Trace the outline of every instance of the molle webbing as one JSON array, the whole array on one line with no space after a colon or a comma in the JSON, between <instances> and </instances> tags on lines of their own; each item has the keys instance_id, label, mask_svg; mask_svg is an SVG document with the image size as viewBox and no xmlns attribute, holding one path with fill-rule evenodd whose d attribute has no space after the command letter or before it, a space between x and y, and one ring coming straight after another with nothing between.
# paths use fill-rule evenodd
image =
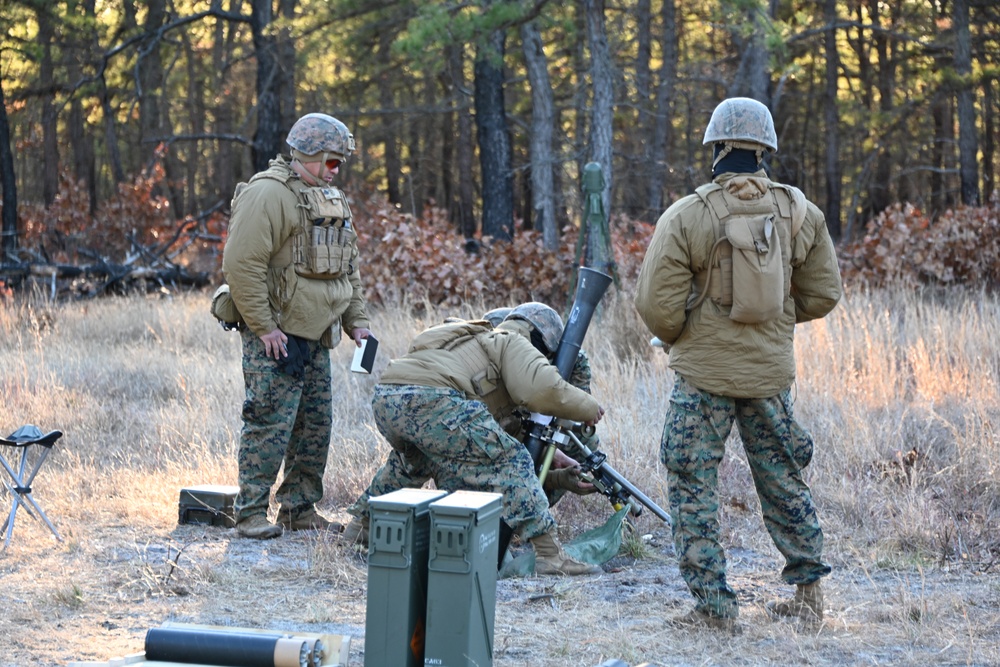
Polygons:
<instances>
[{"instance_id":1,"label":"molle webbing","mask_svg":"<svg viewBox=\"0 0 1000 667\"><path fill-rule=\"evenodd\" d=\"M709 208L715 223L716 239L709 260L707 269L695 275L691 293L686 306L688 310L695 308L707 297L720 305L728 306L733 304L732 256L733 249L727 238L726 221L733 215L754 216L773 214L776 210L779 217L789 222L792 238L797 234L804 219L805 209L805 197L797 189L774 185L768 188L768 193L754 199L740 199L727 193L724 186L713 182L697 188L696 192ZM793 210L793 197L796 201L796 210Z\"/></svg>"},{"instance_id":2,"label":"molle webbing","mask_svg":"<svg viewBox=\"0 0 1000 667\"><path fill-rule=\"evenodd\" d=\"M352 226L352 215L343 192L331 186L294 188L290 187L300 201L297 206L301 214L300 220L293 233L271 259L269 264L273 268L282 268L292 264L299 275L314 279L333 279L345 274L350 275L356 269L357 249L357 236Z\"/></svg>"},{"instance_id":3,"label":"molle webbing","mask_svg":"<svg viewBox=\"0 0 1000 667\"><path fill-rule=\"evenodd\" d=\"M507 390L498 369L491 362L483 346L475 335L469 335L457 339L447 344L443 349L451 352L465 364L469 370L469 381L472 391L468 398L479 400L484 403L491 414L502 427L509 432L509 422L516 407Z\"/></svg>"}]
</instances>

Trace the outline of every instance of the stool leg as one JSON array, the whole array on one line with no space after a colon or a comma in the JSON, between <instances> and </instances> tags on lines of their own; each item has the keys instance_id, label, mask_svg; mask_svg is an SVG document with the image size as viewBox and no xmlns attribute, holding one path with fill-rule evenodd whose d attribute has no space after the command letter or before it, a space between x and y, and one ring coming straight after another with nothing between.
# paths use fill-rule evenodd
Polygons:
<instances>
[{"instance_id":1,"label":"stool leg","mask_svg":"<svg viewBox=\"0 0 1000 667\"><path fill-rule=\"evenodd\" d=\"M16 488L4 480L4 485L10 494L12 502L12 507L4 523L3 528L5 532L4 548L8 547L10 542L17 510L20 503L21 494ZM25 452L22 449L21 474L17 473L8 463L4 457L0 456L0 462L18 487L22 487L21 480L25 461L24 456Z\"/></svg>"},{"instance_id":2,"label":"stool leg","mask_svg":"<svg viewBox=\"0 0 1000 667\"><path fill-rule=\"evenodd\" d=\"M41 518L59 542L62 542L62 539L45 513L34 499L30 491L26 491L22 495L38 513ZM51 450L46 447L39 456L30 474L26 480L24 486L30 489L32 483ZM30 510L26 504L24 510L31 514Z\"/></svg>"},{"instance_id":3,"label":"stool leg","mask_svg":"<svg viewBox=\"0 0 1000 667\"><path fill-rule=\"evenodd\" d=\"M12 507L4 526L6 532L4 548L9 547L18 507L22 505L31 518L37 519L31 510L32 506L59 542L63 541L54 526L45 513L34 499L30 491L31 484L48 455L50 450L46 447L41 453L30 474L25 478L24 474L27 462L27 448L23 448L19 469L17 474L1 456L0 462L14 480L17 486L13 487L5 481L5 485L12 494Z\"/></svg>"}]
</instances>

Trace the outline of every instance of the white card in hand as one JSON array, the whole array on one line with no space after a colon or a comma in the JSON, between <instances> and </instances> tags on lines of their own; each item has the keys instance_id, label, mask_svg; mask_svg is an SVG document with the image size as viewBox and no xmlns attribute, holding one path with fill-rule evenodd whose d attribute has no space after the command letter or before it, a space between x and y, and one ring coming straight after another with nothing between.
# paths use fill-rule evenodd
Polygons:
<instances>
[{"instance_id":1,"label":"white card in hand","mask_svg":"<svg viewBox=\"0 0 1000 667\"><path fill-rule=\"evenodd\" d=\"M370 334L369 337L362 340L361 347L356 348L351 367L351 372L371 374L375 357L378 346L378 340Z\"/></svg>"}]
</instances>

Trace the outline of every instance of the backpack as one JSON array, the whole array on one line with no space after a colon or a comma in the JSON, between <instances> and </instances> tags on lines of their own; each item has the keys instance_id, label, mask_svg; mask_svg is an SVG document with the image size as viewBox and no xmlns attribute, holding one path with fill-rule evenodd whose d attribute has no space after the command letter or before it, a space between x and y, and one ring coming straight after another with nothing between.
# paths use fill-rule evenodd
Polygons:
<instances>
[{"instance_id":1,"label":"backpack","mask_svg":"<svg viewBox=\"0 0 1000 667\"><path fill-rule=\"evenodd\" d=\"M782 314L790 288L790 263L782 256L783 248L790 251L790 242L800 230L805 216L806 198L797 188L772 183L760 177L735 177L724 184L710 183L697 188L696 193L707 206L715 222L716 237L706 269L695 277L695 285L687 310L695 309L707 296L720 306L731 306L729 319L746 324L757 324L777 318ZM745 199L735 196L736 191L753 193L756 188L760 196ZM785 233L791 233L786 243L782 238Z\"/></svg>"}]
</instances>

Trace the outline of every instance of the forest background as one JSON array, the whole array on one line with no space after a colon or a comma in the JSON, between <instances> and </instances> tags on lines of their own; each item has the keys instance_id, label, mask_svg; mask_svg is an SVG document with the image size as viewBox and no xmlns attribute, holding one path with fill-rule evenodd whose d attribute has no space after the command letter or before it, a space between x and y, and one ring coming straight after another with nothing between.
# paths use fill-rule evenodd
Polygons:
<instances>
[{"instance_id":1,"label":"forest background","mask_svg":"<svg viewBox=\"0 0 1000 667\"><path fill-rule=\"evenodd\" d=\"M350 198L362 247L364 287L387 359L402 353L413 333L447 315L468 316L530 298L564 304L593 209L608 215L607 260L619 283L588 336L599 394L609 402L607 454L656 500L667 497L657 457L660 417L672 379L665 357L649 347L629 296L655 221L665 207L710 177L710 153L700 142L712 110L725 96L744 95L764 101L774 114L780 150L766 161L774 178L800 187L824 212L840 253L848 295L829 318L797 328L797 408L818 439L810 482L821 501L832 564L827 625L816 635L764 622L763 601L785 593L744 463L733 446L723 469L722 524L750 630L743 639L718 642L665 629L662 621L691 603L675 566L668 531L645 516L627 554L595 582L569 587L534 577L501 584L496 664L595 664L612 656L670 664L998 664L998 365L1000 206L996 193L1000 57L1000 7L992 0L815 1L699 0L397 2L390 0L112 0L0 0L0 182L3 192L0 288L0 392L8 431L29 420L67 433L38 491L68 542L55 548L44 525L22 519L2 560L4 664L57 664L137 651L145 629L169 617L259 627L325 628L355 636L352 659L363 651L365 565L322 536L290 536L267 545L176 523L177 488L207 480L234 481L241 389L238 341L207 315L208 290L177 296L177 283L217 286L232 190L283 149L287 130L302 113L322 110L347 122L359 145L337 179ZM370 426L370 378L347 372L345 345L332 358L344 399L337 402L338 468L328 468L326 510L336 513L357 496L388 449ZM560 510L560 524L573 535L606 515L607 504L591 496ZM584 195L580 178L590 162L602 167L600 195ZM147 297L92 300L77 298L148 288Z\"/></svg>"},{"instance_id":2,"label":"forest background","mask_svg":"<svg viewBox=\"0 0 1000 667\"><path fill-rule=\"evenodd\" d=\"M482 244L521 236L521 248L501 248L494 253L541 271L564 260L583 206L580 179L587 162L602 166L601 204L610 217L616 252L629 243L640 259L649 227L666 206L710 177L710 153L700 142L713 107L726 96L749 96L767 103L776 119L779 149L767 164L774 178L801 187L822 209L852 271L875 281L902 270L917 281L994 281L987 253L996 216L962 208L987 206L996 187L1000 59L1000 7L985 0L766 2L760 0L577 2L436 2L325 0L98 1L3 0L0 16L0 177L3 189L3 260L8 284L38 265L92 261L165 267L216 271L232 189L283 150L286 131L300 114L322 110L344 120L357 137L358 151L340 172L339 182L366 214L383 222L368 227L376 243L392 228L410 231L394 242L429 252L429 264L391 245L372 254L413 259L415 276L443 270L429 238L447 244L442 256L483 271ZM374 292L375 301L414 283L403 269L402 276ZM542 285L538 298L550 296L545 276L533 275L523 286ZM965 268L953 266L956 254L980 253Z\"/></svg>"}]
</instances>

